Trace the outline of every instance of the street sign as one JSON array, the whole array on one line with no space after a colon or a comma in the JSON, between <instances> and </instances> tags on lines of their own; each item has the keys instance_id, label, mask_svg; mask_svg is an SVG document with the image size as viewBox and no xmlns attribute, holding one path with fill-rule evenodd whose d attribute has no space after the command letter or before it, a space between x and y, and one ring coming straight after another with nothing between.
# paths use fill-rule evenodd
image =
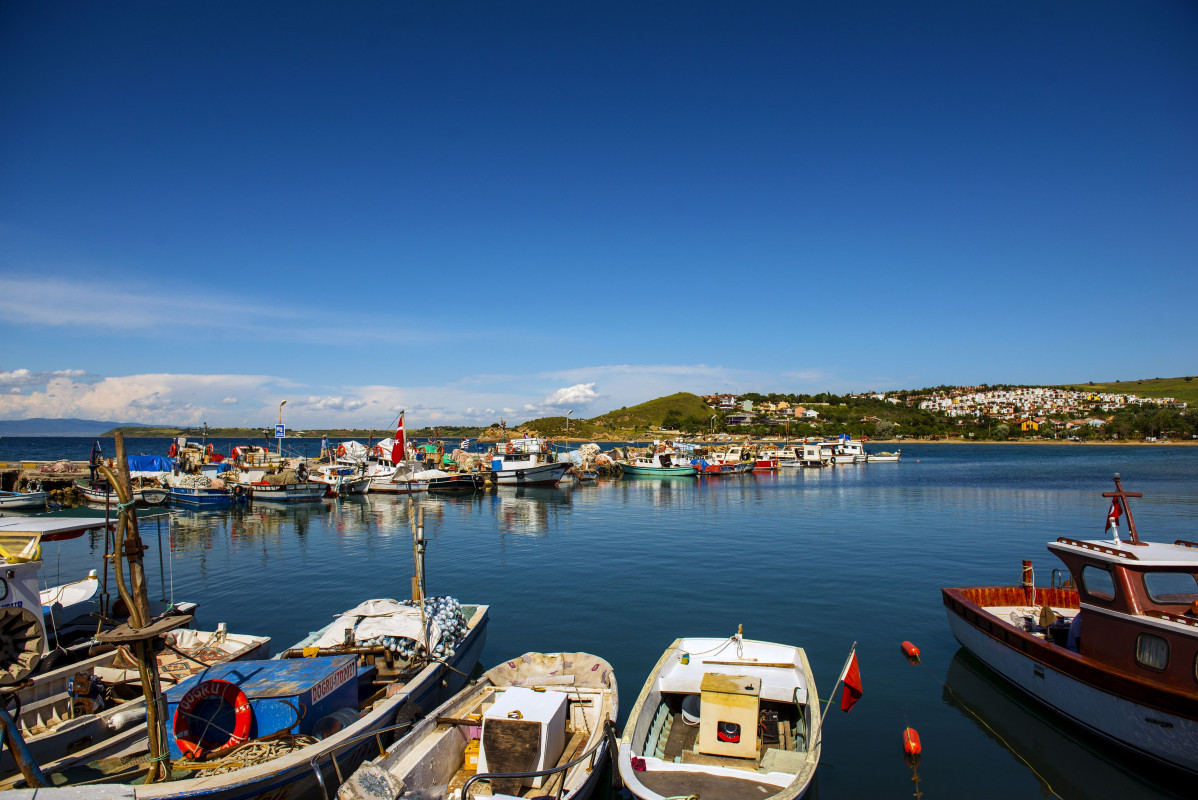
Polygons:
<instances>
[{"instance_id":1,"label":"street sign","mask_svg":"<svg viewBox=\"0 0 1198 800\"><path fill-rule=\"evenodd\" d=\"M275 435L277 439L285 438L285 424L281 423L276 425L275 431Z\"/></svg>"}]
</instances>

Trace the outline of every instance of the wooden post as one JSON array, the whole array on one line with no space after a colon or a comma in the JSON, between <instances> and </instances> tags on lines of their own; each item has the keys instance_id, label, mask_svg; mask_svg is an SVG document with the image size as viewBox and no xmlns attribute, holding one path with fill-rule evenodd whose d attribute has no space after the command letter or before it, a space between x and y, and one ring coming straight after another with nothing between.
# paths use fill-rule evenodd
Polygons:
<instances>
[{"instance_id":1,"label":"wooden post","mask_svg":"<svg viewBox=\"0 0 1198 800\"><path fill-rule=\"evenodd\" d=\"M141 542L132 500L132 488L123 433L117 432L115 436L117 465L116 473L104 468L121 504L114 549L114 576L117 580L118 590L130 610L129 627L135 630L147 627L151 620L142 554L145 549ZM148 743L151 758L147 767L146 784L168 779L171 773L170 754L166 742L165 719L160 705L161 693L152 638L132 641L132 649L138 664L138 670L146 702ZM129 567L130 587L126 589L120 567L122 556L127 560Z\"/></svg>"}]
</instances>

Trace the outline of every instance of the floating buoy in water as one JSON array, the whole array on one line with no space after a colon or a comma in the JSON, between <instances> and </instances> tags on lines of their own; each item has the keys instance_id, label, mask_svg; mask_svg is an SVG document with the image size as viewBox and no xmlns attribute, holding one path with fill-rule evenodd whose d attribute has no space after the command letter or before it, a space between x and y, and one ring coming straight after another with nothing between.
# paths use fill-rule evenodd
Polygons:
<instances>
[{"instance_id":1,"label":"floating buoy in water","mask_svg":"<svg viewBox=\"0 0 1198 800\"><path fill-rule=\"evenodd\" d=\"M920 663L920 652L917 646L909 641L903 641L901 644L901 648L904 655L912 664L916 664Z\"/></svg>"},{"instance_id":2,"label":"floating buoy in water","mask_svg":"<svg viewBox=\"0 0 1198 800\"><path fill-rule=\"evenodd\" d=\"M917 757L921 754L921 742L917 731L912 728L908 727L903 730L903 743L904 751L908 756Z\"/></svg>"}]
</instances>

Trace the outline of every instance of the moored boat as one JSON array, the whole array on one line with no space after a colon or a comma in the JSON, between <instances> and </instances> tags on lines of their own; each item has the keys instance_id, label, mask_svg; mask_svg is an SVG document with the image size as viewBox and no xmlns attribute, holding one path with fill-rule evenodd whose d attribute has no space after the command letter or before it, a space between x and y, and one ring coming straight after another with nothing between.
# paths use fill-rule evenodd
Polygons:
<instances>
[{"instance_id":1,"label":"moored boat","mask_svg":"<svg viewBox=\"0 0 1198 800\"><path fill-rule=\"evenodd\" d=\"M590 796L605 772L608 726L614 726L618 707L617 685L612 667L601 658L585 653L528 653L498 665L432 712L381 757L362 766L338 795L342 798L360 797L359 786L385 786L394 793L399 786L415 796L431 796L443 792L448 796L471 796L557 797L580 800ZM525 779L512 774L542 773Z\"/></svg>"},{"instance_id":2,"label":"moored boat","mask_svg":"<svg viewBox=\"0 0 1198 800\"><path fill-rule=\"evenodd\" d=\"M554 461L552 446L548 441L537 438L512 439L496 450L491 462L492 481L500 485L514 485L523 486L556 484L573 465L568 461Z\"/></svg>"},{"instance_id":3,"label":"moored boat","mask_svg":"<svg viewBox=\"0 0 1198 800\"><path fill-rule=\"evenodd\" d=\"M371 478L352 467L341 465L321 465L309 474L308 481L323 484L326 488L325 495L331 497L338 497L347 495L368 493L371 487Z\"/></svg>"},{"instance_id":4,"label":"moored boat","mask_svg":"<svg viewBox=\"0 0 1198 800\"><path fill-rule=\"evenodd\" d=\"M0 510L45 508L48 502L49 493L41 488L39 484L29 484L25 491L0 491Z\"/></svg>"},{"instance_id":5,"label":"moored boat","mask_svg":"<svg viewBox=\"0 0 1198 800\"><path fill-rule=\"evenodd\" d=\"M619 743L617 764L620 778L633 797L649 800L691 796L788 800L802 796L816 773L821 749L819 703L814 678L803 648L743 639L739 633L727 639L689 638L675 640L655 665L630 714Z\"/></svg>"},{"instance_id":6,"label":"moored boat","mask_svg":"<svg viewBox=\"0 0 1198 800\"><path fill-rule=\"evenodd\" d=\"M620 463L622 474L630 476L675 477L692 477L696 475L698 468L678 458L677 453L666 444L656 443L650 451L644 455Z\"/></svg>"},{"instance_id":7,"label":"moored boat","mask_svg":"<svg viewBox=\"0 0 1198 800\"><path fill-rule=\"evenodd\" d=\"M870 452L866 454L866 460L871 463L876 462L899 462L901 459L901 450L892 452L886 451L875 452Z\"/></svg>"},{"instance_id":8,"label":"moored boat","mask_svg":"<svg viewBox=\"0 0 1198 800\"><path fill-rule=\"evenodd\" d=\"M1069 575L1050 586L1035 586L1031 562L1025 561L1020 585L947 588L941 590L950 628L960 643L991 669L1037 701L1092 732L1148 758L1198 774L1198 695L1194 684L1198 650L1198 543L1180 539L1168 544L1140 540L1127 499L1141 494L1124 491L1116 474L1114 492L1102 493L1111 500L1106 529L1115 532L1112 539L1088 540L1059 537L1047 548L1065 564ZM1126 512L1129 539L1120 540L1117 520Z\"/></svg>"}]
</instances>

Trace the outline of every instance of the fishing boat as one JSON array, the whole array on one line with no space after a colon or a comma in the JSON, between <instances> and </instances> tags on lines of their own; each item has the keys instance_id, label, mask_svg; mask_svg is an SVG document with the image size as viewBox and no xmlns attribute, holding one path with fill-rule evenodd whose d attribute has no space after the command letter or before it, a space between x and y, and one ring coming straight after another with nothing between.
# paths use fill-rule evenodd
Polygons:
<instances>
[{"instance_id":1,"label":"fishing boat","mask_svg":"<svg viewBox=\"0 0 1198 800\"><path fill-rule=\"evenodd\" d=\"M892 452L886 451L882 451L874 453L872 452L866 454L866 459L868 463L883 462L899 462L901 459L901 450Z\"/></svg>"},{"instance_id":2,"label":"fishing boat","mask_svg":"<svg viewBox=\"0 0 1198 800\"><path fill-rule=\"evenodd\" d=\"M101 480L93 481L86 478L75 480L74 485L89 504L113 505L117 503L116 494L107 482ZM134 486L133 498L136 503L143 506L160 505L166 502L170 495L169 489L159 485L151 485L143 483Z\"/></svg>"},{"instance_id":3,"label":"fishing boat","mask_svg":"<svg viewBox=\"0 0 1198 800\"><path fill-rule=\"evenodd\" d=\"M165 482L171 503L200 507L217 507L231 504L235 498L234 487L229 487L223 478L201 474L167 475ZM243 496L245 489L237 489Z\"/></svg>"},{"instance_id":4,"label":"fishing boat","mask_svg":"<svg viewBox=\"0 0 1198 800\"><path fill-rule=\"evenodd\" d=\"M354 494L365 494L369 492L371 487L371 478L352 467L341 465L321 465L309 474L309 481L326 485L325 495L329 497L337 497Z\"/></svg>"},{"instance_id":5,"label":"fishing boat","mask_svg":"<svg viewBox=\"0 0 1198 800\"><path fill-rule=\"evenodd\" d=\"M481 473L459 472L447 472L436 468L415 473L418 478L427 482L427 489L431 492L473 492L485 488L486 482L485 476Z\"/></svg>"},{"instance_id":6,"label":"fishing boat","mask_svg":"<svg viewBox=\"0 0 1198 800\"><path fill-rule=\"evenodd\" d=\"M708 467L705 472L716 474L742 474L752 471L755 463L753 460L746 460L743 448L737 444L722 451L716 451L707 456Z\"/></svg>"},{"instance_id":7,"label":"fishing boat","mask_svg":"<svg viewBox=\"0 0 1198 800\"><path fill-rule=\"evenodd\" d=\"M288 503L317 502L323 498L327 488L326 484L310 480L306 464L301 462L293 467L289 464L278 468L250 468L242 467L232 486L235 497L243 494L251 502Z\"/></svg>"},{"instance_id":8,"label":"fishing boat","mask_svg":"<svg viewBox=\"0 0 1198 800\"><path fill-rule=\"evenodd\" d=\"M554 461L552 446L548 441L538 438L522 438L508 441L503 447L497 449L491 460L492 481L500 485L516 485L520 486L541 485L555 485L572 466L569 461Z\"/></svg>"},{"instance_id":9,"label":"fishing boat","mask_svg":"<svg viewBox=\"0 0 1198 800\"><path fill-rule=\"evenodd\" d=\"M651 451L642 456L620 463L622 473L629 476L671 477L675 476L692 477L696 475L698 471L696 467L678 458L677 454L668 444L656 443Z\"/></svg>"},{"instance_id":10,"label":"fishing boat","mask_svg":"<svg viewBox=\"0 0 1198 800\"><path fill-rule=\"evenodd\" d=\"M617 685L612 667L602 658L585 653L529 653L497 665L432 712L381 757L360 767L343 788L342 797L363 796L358 787L384 786L396 797L400 790L418 797L461 796L559 797L570 800L583 800L590 796L602 778L608 754L607 737L615 723L618 707Z\"/></svg>"},{"instance_id":11,"label":"fishing boat","mask_svg":"<svg viewBox=\"0 0 1198 800\"><path fill-rule=\"evenodd\" d=\"M1150 542L1140 539L1127 499L1143 495L1123 490L1119 475L1114 476L1115 491L1102 494L1112 500L1106 523L1111 539L1056 538L1047 548L1066 565L1067 575L1054 570L1051 586L1036 586L1031 561L1024 561L1020 585L947 588L941 590L950 628L960 643L993 671L1045 706L1096 734L1145 757L1198 775L1198 693L1195 689L1195 661L1198 650L1198 543L1180 539L1170 543ZM1118 521L1127 513L1127 540L1120 539Z\"/></svg>"},{"instance_id":12,"label":"fishing boat","mask_svg":"<svg viewBox=\"0 0 1198 800\"><path fill-rule=\"evenodd\" d=\"M45 508L48 502L49 493L41 488L40 484L30 483L25 491L0 491L0 510L7 510Z\"/></svg>"},{"instance_id":13,"label":"fishing boat","mask_svg":"<svg viewBox=\"0 0 1198 800\"><path fill-rule=\"evenodd\" d=\"M801 466L801 459L794 446L777 447L770 449L763 449L758 455L759 459L773 460L776 469L784 469L797 468Z\"/></svg>"},{"instance_id":14,"label":"fishing boat","mask_svg":"<svg viewBox=\"0 0 1198 800\"><path fill-rule=\"evenodd\" d=\"M744 639L740 633L728 638L682 638L670 645L654 667L629 716L618 748L617 767L623 784L634 797L649 800L690 796L787 800L802 796L816 773L821 749L821 715L814 678L805 651L799 647Z\"/></svg>"}]
</instances>

